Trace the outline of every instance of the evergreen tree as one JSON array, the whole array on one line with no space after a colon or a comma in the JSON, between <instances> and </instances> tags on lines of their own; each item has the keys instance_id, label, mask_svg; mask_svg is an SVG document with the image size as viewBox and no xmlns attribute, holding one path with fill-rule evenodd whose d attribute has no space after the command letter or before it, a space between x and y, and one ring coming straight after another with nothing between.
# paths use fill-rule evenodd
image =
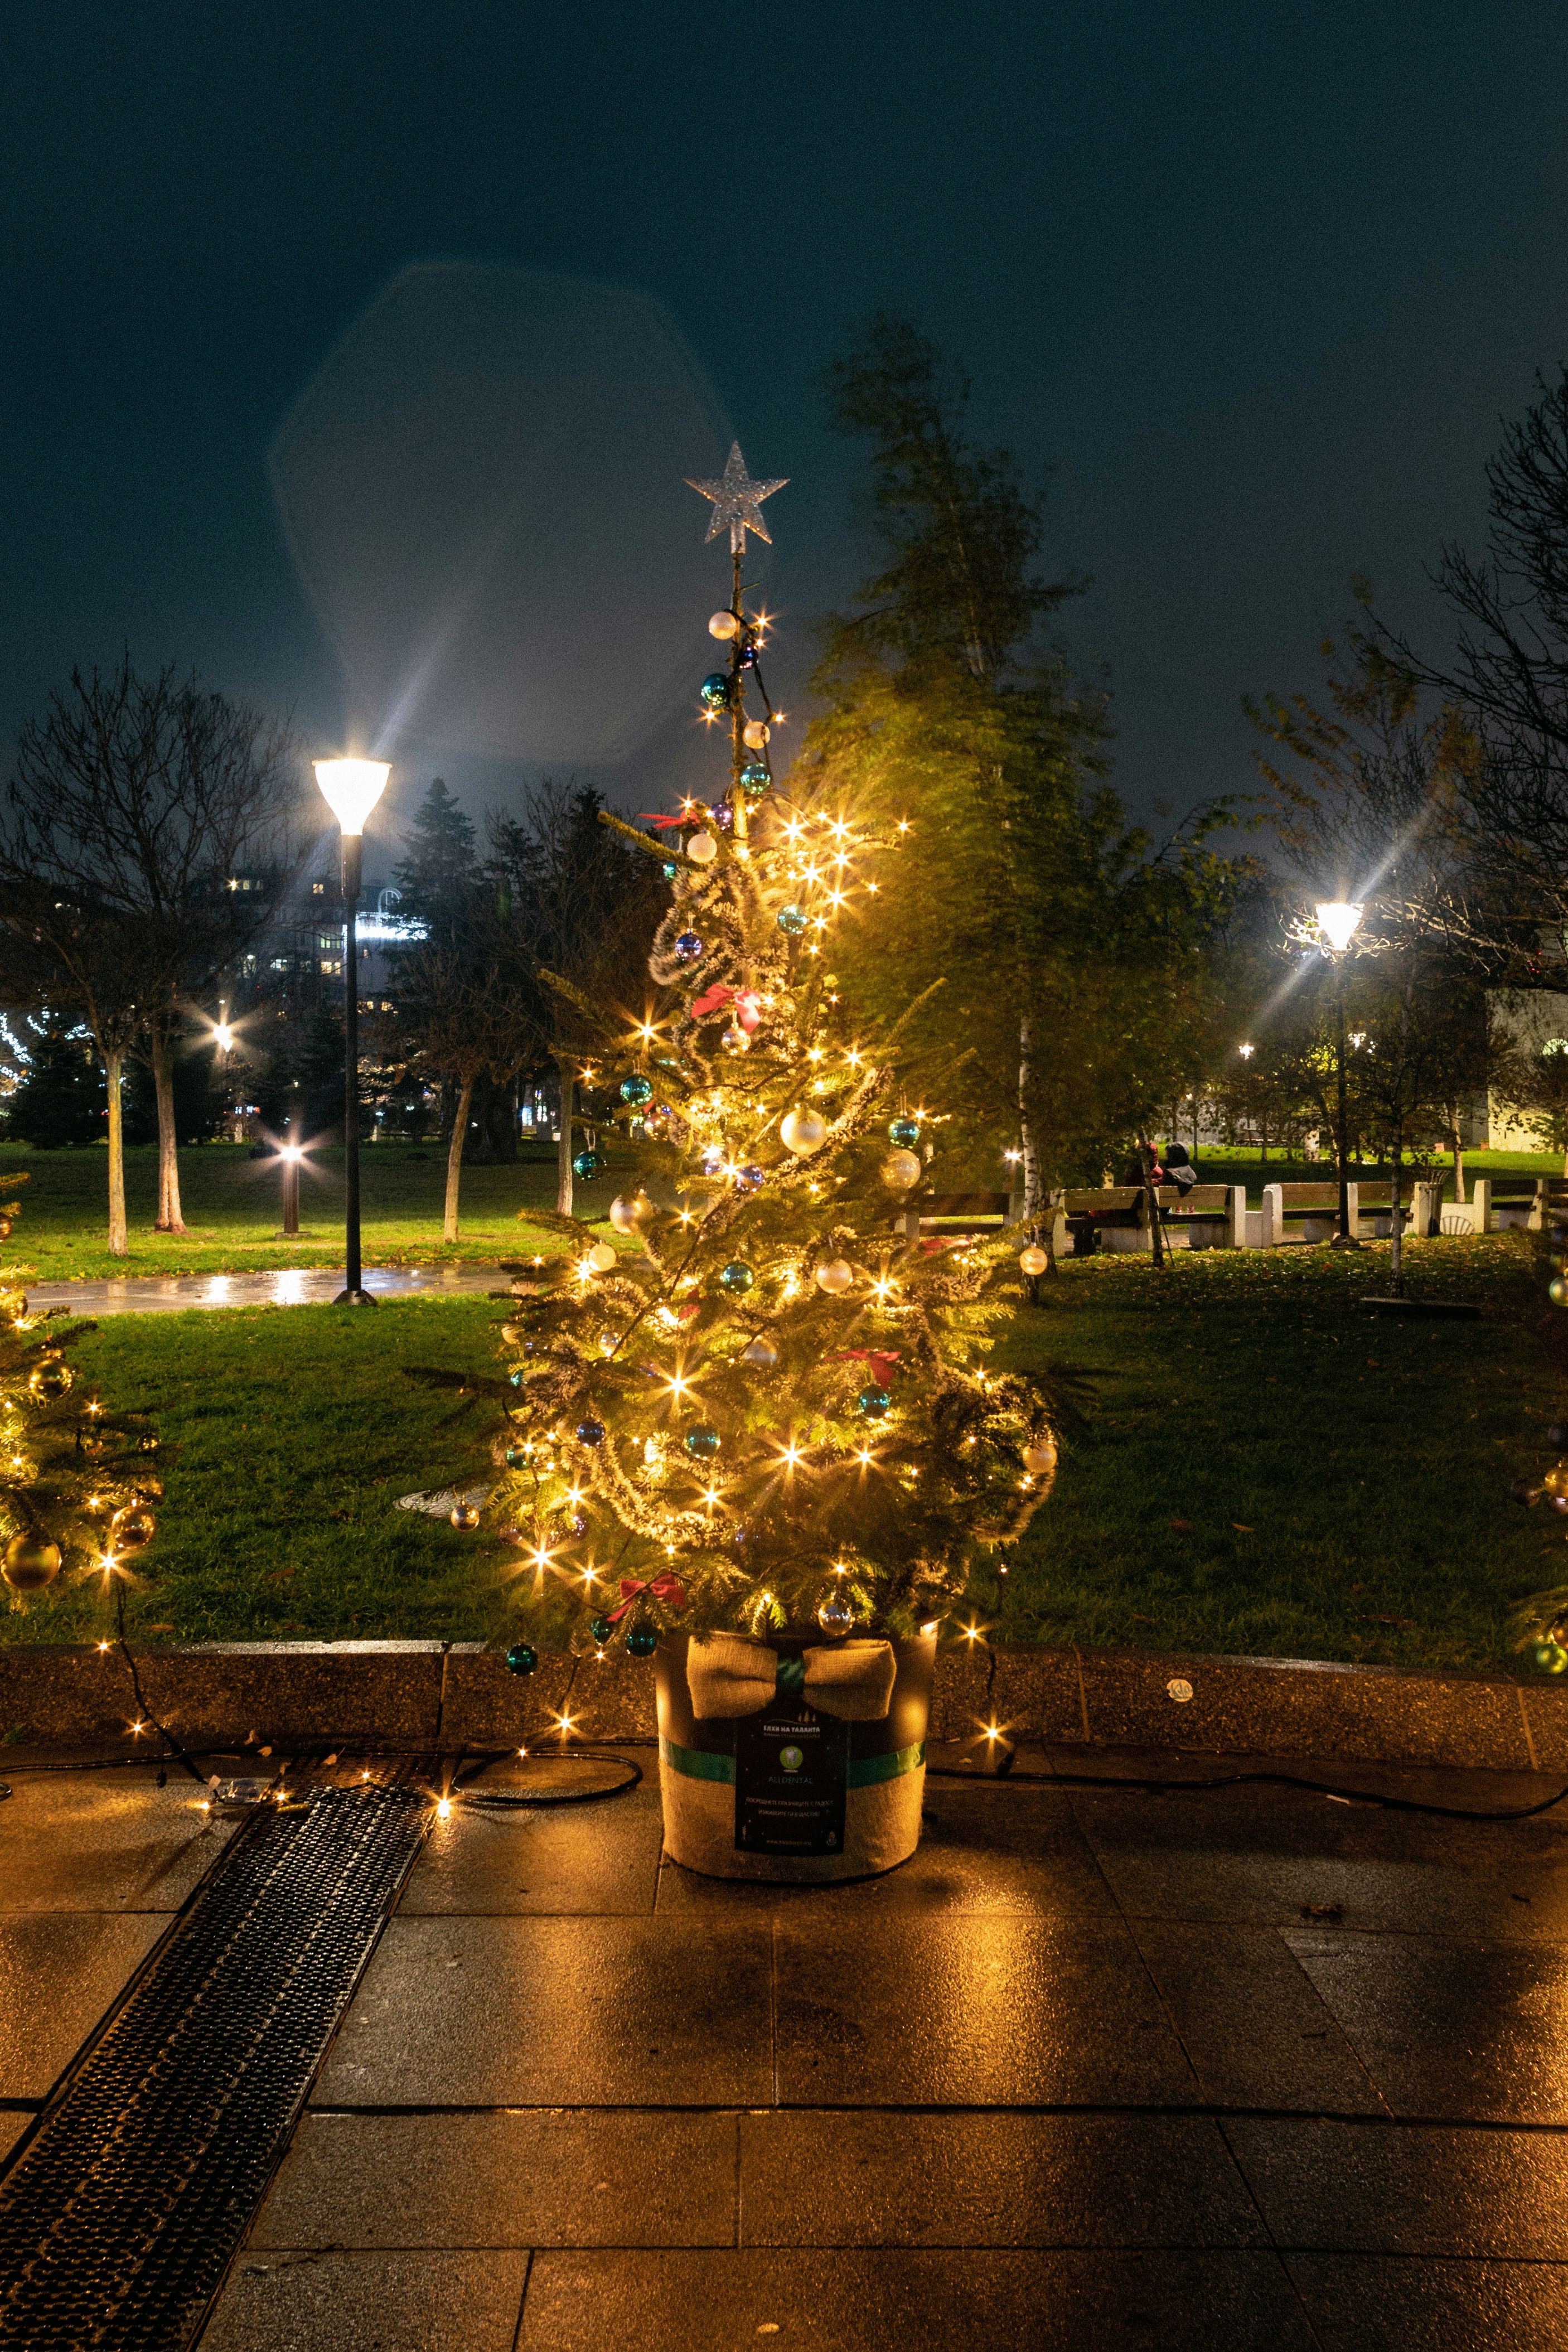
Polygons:
<instances>
[{"instance_id":1,"label":"evergreen tree","mask_svg":"<svg viewBox=\"0 0 1568 2352\"><path fill-rule=\"evenodd\" d=\"M518 1269L501 1381L426 1373L444 1385L486 1387L506 1405L488 1516L516 1539L540 1630L567 1624L574 1647L616 1639L646 1655L661 1628L908 1633L947 1611L982 1553L1015 1542L1051 1485L1058 1430L1073 1417L1065 1374L996 1372L987 1360L1016 1295L993 1282L1011 1241L922 1242L905 1229L922 1129L899 1104L905 1022L853 1020L826 971L837 919L877 845L835 807L783 801L770 771L768 719L747 712L765 628L742 594L740 545L765 490L746 481L737 448L722 484L700 485L731 523L732 600L709 625L731 656L701 687L704 707L730 723L731 782L709 807L685 803L659 844L609 821L621 837L664 861L672 893L647 962L655 1000L642 1020L562 986L595 1035L640 1181L611 1202L611 1223L631 1245L619 1251L576 1219L546 1220L570 1255ZM575 1160L581 1182L601 1181L601 1155L586 1150Z\"/></svg>"},{"instance_id":2,"label":"evergreen tree","mask_svg":"<svg viewBox=\"0 0 1568 2352\"><path fill-rule=\"evenodd\" d=\"M107 1127L107 1094L102 1067L94 1052L90 1033L64 1016L42 1014L25 1022L23 1044L29 1057L19 1084L5 1102L7 1133L38 1150L95 1144L103 1139Z\"/></svg>"},{"instance_id":3,"label":"evergreen tree","mask_svg":"<svg viewBox=\"0 0 1568 2352\"><path fill-rule=\"evenodd\" d=\"M439 776L428 787L403 839L404 857L394 869L394 882L401 896L400 915L425 924L437 945L448 945L450 932L465 919L479 876L475 825Z\"/></svg>"}]
</instances>

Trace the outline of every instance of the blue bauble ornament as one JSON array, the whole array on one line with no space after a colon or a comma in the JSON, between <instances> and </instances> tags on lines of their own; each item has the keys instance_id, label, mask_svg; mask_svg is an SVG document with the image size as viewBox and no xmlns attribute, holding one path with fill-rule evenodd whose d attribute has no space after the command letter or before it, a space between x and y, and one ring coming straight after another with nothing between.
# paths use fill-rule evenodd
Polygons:
<instances>
[{"instance_id":1,"label":"blue bauble ornament","mask_svg":"<svg viewBox=\"0 0 1568 2352\"><path fill-rule=\"evenodd\" d=\"M921 1129L919 1122L907 1117L900 1117L891 1121L888 1129L889 1140L897 1146L908 1148L916 1144L920 1139Z\"/></svg>"},{"instance_id":2,"label":"blue bauble ornament","mask_svg":"<svg viewBox=\"0 0 1568 2352\"><path fill-rule=\"evenodd\" d=\"M655 1630L647 1627L637 1627L628 1633L626 1646L631 1655L639 1659L650 1656L658 1647L658 1635Z\"/></svg>"},{"instance_id":3,"label":"blue bauble ornament","mask_svg":"<svg viewBox=\"0 0 1568 2352\"><path fill-rule=\"evenodd\" d=\"M891 1400L889 1391L873 1384L860 1391L856 1401L858 1411L868 1418L879 1419L884 1416L889 1409Z\"/></svg>"},{"instance_id":4,"label":"blue bauble ornament","mask_svg":"<svg viewBox=\"0 0 1568 2352\"><path fill-rule=\"evenodd\" d=\"M720 831L727 833L732 829L734 819L733 809L727 800L713 805L710 812L710 820Z\"/></svg>"},{"instance_id":5,"label":"blue bauble ornament","mask_svg":"<svg viewBox=\"0 0 1568 2352\"><path fill-rule=\"evenodd\" d=\"M587 1519L580 1513L574 1516L565 1522L565 1535L571 1540L581 1540L587 1531Z\"/></svg>"},{"instance_id":6,"label":"blue bauble ornament","mask_svg":"<svg viewBox=\"0 0 1568 2352\"><path fill-rule=\"evenodd\" d=\"M679 868L674 861L667 860L662 863L662 871L664 878L668 881L675 881Z\"/></svg>"},{"instance_id":7,"label":"blue bauble ornament","mask_svg":"<svg viewBox=\"0 0 1568 2352\"><path fill-rule=\"evenodd\" d=\"M601 1172L605 1163L597 1151L592 1149L586 1149L574 1156L572 1164L574 1175L580 1181L588 1181L596 1178Z\"/></svg>"},{"instance_id":8,"label":"blue bauble ornament","mask_svg":"<svg viewBox=\"0 0 1568 2352\"><path fill-rule=\"evenodd\" d=\"M763 1169L753 1163L748 1163L736 1170L733 1181L738 1190L751 1192L760 1189L765 1181ZM1568 1439L1563 1442L1568 1446Z\"/></svg>"},{"instance_id":9,"label":"blue bauble ornament","mask_svg":"<svg viewBox=\"0 0 1568 2352\"><path fill-rule=\"evenodd\" d=\"M803 910L791 904L779 910L776 919L778 927L789 936L800 936L807 928L807 919Z\"/></svg>"},{"instance_id":10,"label":"blue bauble ornament","mask_svg":"<svg viewBox=\"0 0 1568 2352\"><path fill-rule=\"evenodd\" d=\"M619 1092L622 1099L628 1104L637 1108L651 1100L654 1090L651 1081L645 1076L637 1074L629 1076L621 1083Z\"/></svg>"},{"instance_id":11,"label":"blue bauble ornament","mask_svg":"<svg viewBox=\"0 0 1568 2352\"><path fill-rule=\"evenodd\" d=\"M524 1379L524 1373L521 1368L518 1368L508 1376L510 1384L516 1388L521 1388Z\"/></svg>"},{"instance_id":12,"label":"blue bauble ornament","mask_svg":"<svg viewBox=\"0 0 1568 2352\"><path fill-rule=\"evenodd\" d=\"M674 941L674 953L678 961L686 964L693 962L700 958L704 950L704 944L701 939L692 931L687 931L679 935Z\"/></svg>"},{"instance_id":13,"label":"blue bauble ornament","mask_svg":"<svg viewBox=\"0 0 1568 2352\"><path fill-rule=\"evenodd\" d=\"M773 782L769 769L762 763L752 762L743 767L740 775L741 785L747 797L753 800L759 799L766 793Z\"/></svg>"},{"instance_id":14,"label":"blue bauble ornament","mask_svg":"<svg viewBox=\"0 0 1568 2352\"><path fill-rule=\"evenodd\" d=\"M599 1614L591 1618L589 1630L595 1642L601 1647L612 1638L616 1628L608 1617Z\"/></svg>"},{"instance_id":15,"label":"blue bauble ornament","mask_svg":"<svg viewBox=\"0 0 1568 2352\"><path fill-rule=\"evenodd\" d=\"M741 665L746 667L754 667L759 657L761 648L758 642L754 637L747 636L742 639L739 649Z\"/></svg>"},{"instance_id":16,"label":"blue bauble ornament","mask_svg":"<svg viewBox=\"0 0 1568 2352\"><path fill-rule=\"evenodd\" d=\"M732 1296L743 1295L753 1286L755 1277L753 1269L743 1261L735 1261L728 1264L721 1269L718 1277L720 1286Z\"/></svg>"},{"instance_id":17,"label":"blue bauble ornament","mask_svg":"<svg viewBox=\"0 0 1568 2352\"><path fill-rule=\"evenodd\" d=\"M720 1449L721 1442L720 1433L710 1427L700 1426L688 1432L684 1439L685 1449L695 1457L704 1459L711 1458Z\"/></svg>"},{"instance_id":18,"label":"blue bauble ornament","mask_svg":"<svg viewBox=\"0 0 1568 2352\"><path fill-rule=\"evenodd\" d=\"M605 1434L605 1427L601 1422L590 1418L577 1423L575 1433L580 1443L591 1448L596 1448L603 1444Z\"/></svg>"},{"instance_id":19,"label":"blue bauble ornament","mask_svg":"<svg viewBox=\"0 0 1568 2352\"><path fill-rule=\"evenodd\" d=\"M700 698L706 709L721 711L730 707L731 697L731 680L726 673L717 672L709 675L702 682L700 691Z\"/></svg>"},{"instance_id":20,"label":"blue bauble ornament","mask_svg":"<svg viewBox=\"0 0 1568 2352\"><path fill-rule=\"evenodd\" d=\"M504 1455L504 1462L507 1468L516 1469L523 1465L528 1457L524 1449L518 1446L507 1446Z\"/></svg>"},{"instance_id":21,"label":"blue bauble ornament","mask_svg":"<svg viewBox=\"0 0 1568 2352\"><path fill-rule=\"evenodd\" d=\"M512 1674L520 1675L531 1675L537 1667L539 1654L531 1645L521 1643L509 1647L506 1653L506 1665Z\"/></svg>"}]
</instances>

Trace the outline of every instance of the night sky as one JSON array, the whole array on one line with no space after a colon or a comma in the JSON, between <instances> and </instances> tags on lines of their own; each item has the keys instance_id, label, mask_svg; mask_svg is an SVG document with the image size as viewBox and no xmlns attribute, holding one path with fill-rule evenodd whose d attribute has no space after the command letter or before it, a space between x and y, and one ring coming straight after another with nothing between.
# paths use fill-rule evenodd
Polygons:
<instances>
[{"instance_id":1,"label":"night sky","mask_svg":"<svg viewBox=\"0 0 1568 2352\"><path fill-rule=\"evenodd\" d=\"M358 320L411 263L489 263L629 290L637 333L668 331L660 364L692 380L689 463L682 412L661 410L669 448L648 443L637 337L616 363L616 306L575 289L601 324L589 468L570 447L588 415L552 341L538 352L531 399L556 410L557 521L495 593L478 643L503 667L510 633L550 626L551 677L465 728L461 678L405 712L395 742L399 810L439 768L477 809L543 765L593 775L631 806L702 770L680 647L689 624L690 687L708 665L702 623L726 581L682 472L706 472L727 428L739 432L752 474L792 478L766 509L776 534L766 593L785 615L780 681L794 699L810 659L809 618L849 592L869 555L856 513L856 453L825 431L817 375L877 307L911 315L970 370L978 434L1008 443L1047 495L1050 567L1093 576L1064 627L1074 657L1110 677L1119 732L1116 780L1136 807L1187 803L1251 781L1242 693L1311 682L1316 641L1347 609L1352 572L1369 573L1386 614L1427 634L1441 626L1423 572L1443 537L1479 538L1484 457L1543 371L1568 358L1568 12L1554 5L1158 5L769 7L459 5L88 6L7 11L3 136L0 732L5 740L74 662L178 660L229 691L293 712L312 752L387 721L344 677L276 506L268 453ZM376 564L375 528L399 551L401 475L367 435L362 402L343 411L340 505L316 495L339 421L314 446L315 563ZM467 492L507 468L466 445L472 358L458 340L449 377L452 459ZM573 563L626 512L626 570L600 608ZM396 562L383 575L385 677L403 661ZM341 520L363 483L375 515L357 537ZM384 338L377 380L395 398L403 370ZM439 369L421 392L439 445Z\"/></svg>"}]
</instances>

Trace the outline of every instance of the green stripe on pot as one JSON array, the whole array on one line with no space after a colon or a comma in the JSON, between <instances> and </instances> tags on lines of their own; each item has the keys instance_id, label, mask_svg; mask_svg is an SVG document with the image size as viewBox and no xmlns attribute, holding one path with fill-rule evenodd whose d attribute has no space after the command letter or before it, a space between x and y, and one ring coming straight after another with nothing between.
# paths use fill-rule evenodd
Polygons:
<instances>
[{"instance_id":1,"label":"green stripe on pot","mask_svg":"<svg viewBox=\"0 0 1568 2352\"><path fill-rule=\"evenodd\" d=\"M733 1757L689 1749L661 1736L659 1742L660 1760L685 1777L733 1785L735 1770ZM925 1748L923 1741L890 1753L848 1760L847 1786L851 1788L877 1785L918 1769L924 1763Z\"/></svg>"}]
</instances>

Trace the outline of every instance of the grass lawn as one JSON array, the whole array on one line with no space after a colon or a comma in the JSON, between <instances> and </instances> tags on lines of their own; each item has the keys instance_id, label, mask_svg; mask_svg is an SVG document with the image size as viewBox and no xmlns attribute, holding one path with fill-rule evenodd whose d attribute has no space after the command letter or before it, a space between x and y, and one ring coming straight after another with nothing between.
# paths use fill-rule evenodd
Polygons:
<instances>
[{"instance_id":1,"label":"grass lawn","mask_svg":"<svg viewBox=\"0 0 1568 2352\"><path fill-rule=\"evenodd\" d=\"M247 1145L207 1144L181 1152L182 1196L188 1234L184 1239L154 1233L157 1165L155 1147L139 1148L125 1154L130 1255L117 1260L106 1249L107 1151L94 1148L42 1151L0 1144L0 1196L12 1171L27 1169L31 1179L20 1194L24 1211L6 1256L28 1266L37 1281L121 1276L216 1273L342 1264L342 1150L314 1151L300 1173L300 1235L287 1242L280 1237L280 1181L278 1162L251 1160ZM367 1265L434 1265L493 1260L524 1246L517 1212L530 1206L554 1208L556 1179L553 1148L508 1166L468 1167L463 1171L461 1239L449 1246L441 1240L446 1157L441 1148L380 1144L361 1150L363 1250ZM577 1213L591 1220L605 1218L616 1184L608 1172L578 1191Z\"/></svg>"},{"instance_id":2,"label":"grass lawn","mask_svg":"<svg viewBox=\"0 0 1568 2352\"><path fill-rule=\"evenodd\" d=\"M1568 1404L1568 1317L1549 1308L1526 1236L1421 1244L1408 1253L1412 1291L1476 1298L1487 1308L1480 1323L1375 1323L1354 1311L1360 1292L1383 1286L1387 1246L1346 1262L1323 1249L1179 1255L1164 1276L1131 1256L1066 1265L1040 1311L1022 1309L1005 1345L1016 1360L1053 1354L1097 1374L1092 1441L1067 1451L1055 1498L1039 1515L1007 1578L978 1592L979 1614L1005 1636L1091 1644L1483 1667L1510 1661L1508 1614L1523 1595L1568 1577L1563 1521L1508 1503L1509 1480L1544 1467L1543 1423ZM165 1442L161 1531L129 1614L143 1638L498 1637L517 1622L497 1544L391 1507L400 1493L442 1484L463 1468L469 1422L402 1376L404 1364L485 1365L503 1307L481 1297L402 1301L349 1316L327 1307L261 1308L109 1319L78 1344L77 1361L115 1403L153 1410ZM87 1638L97 1629L97 1603L76 1591L24 1616L0 1617L0 1635L26 1642Z\"/></svg>"}]
</instances>

